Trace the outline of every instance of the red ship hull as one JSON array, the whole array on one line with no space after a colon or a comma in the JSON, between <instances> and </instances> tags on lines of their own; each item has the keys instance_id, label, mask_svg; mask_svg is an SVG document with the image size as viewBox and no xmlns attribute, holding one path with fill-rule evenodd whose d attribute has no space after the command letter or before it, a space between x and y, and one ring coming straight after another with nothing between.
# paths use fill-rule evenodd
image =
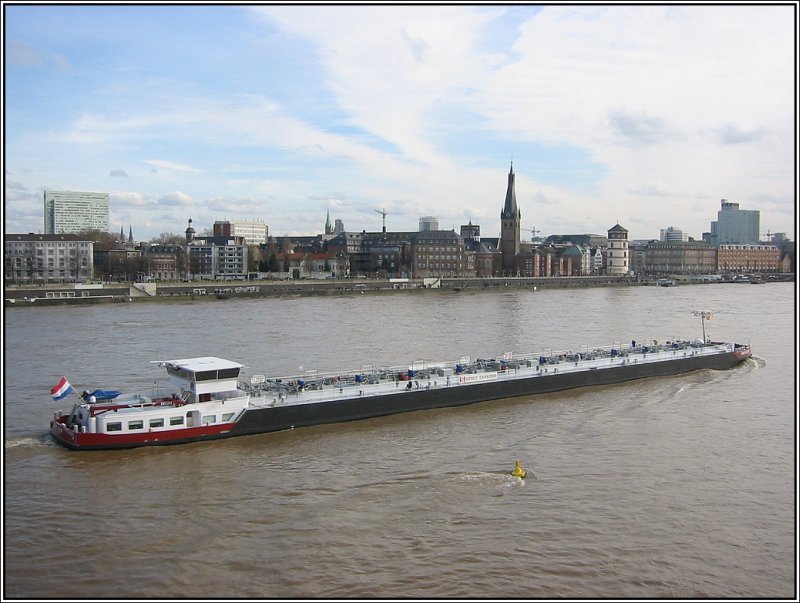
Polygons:
<instances>
[{"instance_id":1,"label":"red ship hull","mask_svg":"<svg viewBox=\"0 0 800 603\"><path fill-rule=\"evenodd\" d=\"M74 450L95 450L131 448L145 446L177 444L223 437L231 430L234 424L212 425L155 432L147 432L131 434L112 434L76 432L57 420L53 420L50 431L51 435L59 444Z\"/></svg>"}]
</instances>

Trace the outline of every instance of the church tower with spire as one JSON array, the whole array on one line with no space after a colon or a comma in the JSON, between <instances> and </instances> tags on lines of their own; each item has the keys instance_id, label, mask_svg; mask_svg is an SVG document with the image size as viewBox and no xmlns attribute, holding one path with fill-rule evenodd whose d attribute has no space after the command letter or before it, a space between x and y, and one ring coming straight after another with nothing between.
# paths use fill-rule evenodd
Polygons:
<instances>
[{"instance_id":1,"label":"church tower with spire","mask_svg":"<svg viewBox=\"0 0 800 603\"><path fill-rule=\"evenodd\" d=\"M332 235L333 233L333 228L331 224L330 217L330 211L328 208L327 215L325 226L325 234L328 235Z\"/></svg>"},{"instance_id":2,"label":"church tower with spire","mask_svg":"<svg viewBox=\"0 0 800 603\"><path fill-rule=\"evenodd\" d=\"M502 258L502 269L504 274L515 274L515 257L520 251L521 214L517 206L515 190L515 176L512 162L508 177L507 190L504 207L500 215L501 223L500 249Z\"/></svg>"}]
</instances>

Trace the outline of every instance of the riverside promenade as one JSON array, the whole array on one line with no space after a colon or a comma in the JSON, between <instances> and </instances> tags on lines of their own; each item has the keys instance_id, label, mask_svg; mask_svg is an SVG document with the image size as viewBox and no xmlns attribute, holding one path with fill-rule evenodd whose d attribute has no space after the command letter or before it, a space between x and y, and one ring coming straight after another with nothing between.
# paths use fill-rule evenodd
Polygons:
<instances>
[{"instance_id":1,"label":"riverside promenade","mask_svg":"<svg viewBox=\"0 0 800 603\"><path fill-rule=\"evenodd\" d=\"M404 293L434 293L438 291L494 291L512 288L521 288L533 291L548 288L561 288L611 286L626 286L648 284L629 277L598 276L594 277L563 277L529 278L517 277L471 278L379 279L276 280L234 281L230 280L159 283L133 283L57 284L30 286L7 285L4 290L4 306L85 304L119 302L129 303L193 299L198 300L220 300L243 297L325 296Z\"/></svg>"},{"instance_id":2,"label":"riverside promenade","mask_svg":"<svg viewBox=\"0 0 800 603\"><path fill-rule=\"evenodd\" d=\"M657 278L643 279L633 277L595 276L575 277L514 277L395 279L316 279L235 281L231 280L155 283L129 283L63 284L32 286L7 285L4 289L4 307L107 303L120 302L129 303L183 300L223 300L232 298L253 297L340 296L367 294L432 294L443 291L458 292L499 291L513 288L531 290L601 287L656 286ZM673 275L674 285L709 284L690 280L688 276ZM770 275L765 282L794 280L794 275Z\"/></svg>"}]
</instances>

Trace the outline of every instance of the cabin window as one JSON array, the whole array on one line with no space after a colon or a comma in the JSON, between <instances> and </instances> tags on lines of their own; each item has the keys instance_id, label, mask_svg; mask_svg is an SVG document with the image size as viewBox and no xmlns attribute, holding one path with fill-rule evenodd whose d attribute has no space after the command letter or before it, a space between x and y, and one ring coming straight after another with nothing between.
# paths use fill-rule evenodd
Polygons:
<instances>
[{"instance_id":1,"label":"cabin window","mask_svg":"<svg viewBox=\"0 0 800 603\"><path fill-rule=\"evenodd\" d=\"M136 430L143 429L144 425L143 424L143 420L134 420L128 422L128 429L131 430Z\"/></svg>"},{"instance_id":2,"label":"cabin window","mask_svg":"<svg viewBox=\"0 0 800 603\"><path fill-rule=\"evenodd\" d=\"M150 419L149 423L149 427L152 428L163 427L164 425L164 420L163 418L159 418L157 419Z\"/></svg>"},{"instance_id":3,"label":"cabin window","mask_svg":"<svg viewBox=\"0 0 800 603\"><path fill-rule=\"evenodd\" d=\"M230 421L234 415L236 413L230 412L228 413L224 413L222 416L222 421L225 422Z\"/></svg>"},{"instance_id":4,"label":"cabin window","mask_svg":"<svg viewBox=\"0 0 800 603\"><path fill-rule=\"evenodd\" d=\"M183 425L184 421L184 417L182 416L172 416L174 417L170 417L170 425L172 426L179 425Z\"/></svg>"},{"instance_id":5,"label":"cabin window","mask_svg":"<svg viewBox=\"0 0 800 603\"><path fill-rule=\"evenodd\" d=\"M122 429L122 423L120 422L110 422L106 424L106 431L108 432L117 431L121 431Z\"/></svg>"},{"instance_id":6,"label":"cabin window","mask_svg":"<svg viewBox=\"0 0 800 603\"><path fill-rule=\"evenodd\" d=\"M208 424L213 423L217 420L215 415L204 415L202 418L202 423L204 424Z\"/></svg>"},{"instance_id":7,"label":"cabin window","mask_svg":"<svg viewBox=\"0 0 800 603\"><path fill-rule=\"evenodd\" d=\"M216 370L200 371L194 373L194 379L199 382L201 381L237 378L239 375L239 368L233 368Z\"/></svg>"},{"instance_id":8,"label":"cabin window","mask_svg":"<svg viewBox=\"0 0 800 603\"><path fill-rule=\"evenodd\" d=\"M189 381L193 381L193 373L183 368L169 366L167 369L168 374L176 376L184 380Z\"/></svg>"}]
</instances>

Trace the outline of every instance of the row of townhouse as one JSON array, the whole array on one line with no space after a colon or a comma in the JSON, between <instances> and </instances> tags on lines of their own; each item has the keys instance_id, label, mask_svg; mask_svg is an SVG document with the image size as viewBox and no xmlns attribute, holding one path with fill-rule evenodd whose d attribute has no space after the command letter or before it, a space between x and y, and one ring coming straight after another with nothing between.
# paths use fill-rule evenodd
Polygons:
<instances>
[{"instance_id":1,"label":"row of townhouse","mask_svg":"<svg viewBox=\"0 0 800 603\"><path fill-rule=\"evenodd\" d=\"M19 284L45 282L80 282L91 279L106 280L190 280L247 279L251 253L262 255L262 267L271 259L272 270L293 278L402 277L484 277L504 275L530 277L574 276L604 274L608 250L602 245L577 245L566 242L544 245L522 244L519 253L514 256L513 273L503 269L498 239L464 237L453 231L428 231L402 233L344 233L331 237L277 238L257 247L249 248L240 237L193 237L186 245L122 244L113 249L95 250L93 242L76 235L5 235L5 281ZM725 244L718 247L699 241L650 241L629 246L629 271L640 274L665 273L701 274L719 272L790 272L794 270L793 256L772 245Z\"/></svg>"},{"instance_id":2,"label":"row of townhouse","mask_svg":"<svg viewBox=\"0 0 800 603\"><path fill-rule=\"evenodd\" d=\"M272 258L271 264L294 278L301 278L398 276L408 278L453 277L487 277L503 275L502 256L498 249L499 239L464 237L452 230L429 230L416 232L379 232L343 233L323 241L322 237L289 240L279 237L272 240L262 250L262 256ZM520 252L516 255L512 276L574 276L599 273L604 265L603 249L569 244L535 247L524 243Z\"/></svg>"},{"instance_id":3,"label":"row of townhouse","mask_svg":"<svg viewBox=\"0 0 800 603\"><path fill-rule=\"evenodd\" d=\"M121 243L110 249L95 250L93 242L76 235L8 235L6 239L5 280L19 283L81 281L93 279L115 281L153 281L247 279L250 248L238 237L192 237L186 245ZM272 254L277 270L293 278L308 278L364 276L447 277L492 276L501 274L501 260L497 239L465 239L453 231L425 231L408 233L343 233L326 241L319 237L288 240L276 239L258 248L263 258ZM549 276L590 274L602 267L602 254L598 247L592 256L588 248L568 245L536 248L525 247L516 259L516 276Z\"/></svg>"},{"instance_id":4,"label":"row of townhouse","mask_svg":"<svg viewBox=\"0 0 800 603\"><path fill-rule=\"evenodd\" d=\"M502 260L497 239L465 238L451 230L402 233L343 233L327 240L317 237L289 240L277 239L258 248L263 257L273 254L280 271L293 278L343 278L361 276L397 276L417 278L440 277L485 277L503 275ZM629 250L629 271L636 273L678 273L695 274L719 272L789 272L793 269L790 258L775 246L728 244L717 246L697 241L651 241L641 245L632 245ZM520 253L515 256L513 276L532 277L575 276L603 274L606 268L608 248L602 245L578 245L566 243L543 245L522 244ZM248 272L248 248L242 241L210 237L200 241L195 240L188 248L188 277L195 279L245 279ZM155 255L154 251L165 251L157 247L150 250L147 274L156 279L181 274L180 261L175 261L172 272L158 273L151 268L157 256L163 264L168 254Z\"/></svg>"}]
</instances>

